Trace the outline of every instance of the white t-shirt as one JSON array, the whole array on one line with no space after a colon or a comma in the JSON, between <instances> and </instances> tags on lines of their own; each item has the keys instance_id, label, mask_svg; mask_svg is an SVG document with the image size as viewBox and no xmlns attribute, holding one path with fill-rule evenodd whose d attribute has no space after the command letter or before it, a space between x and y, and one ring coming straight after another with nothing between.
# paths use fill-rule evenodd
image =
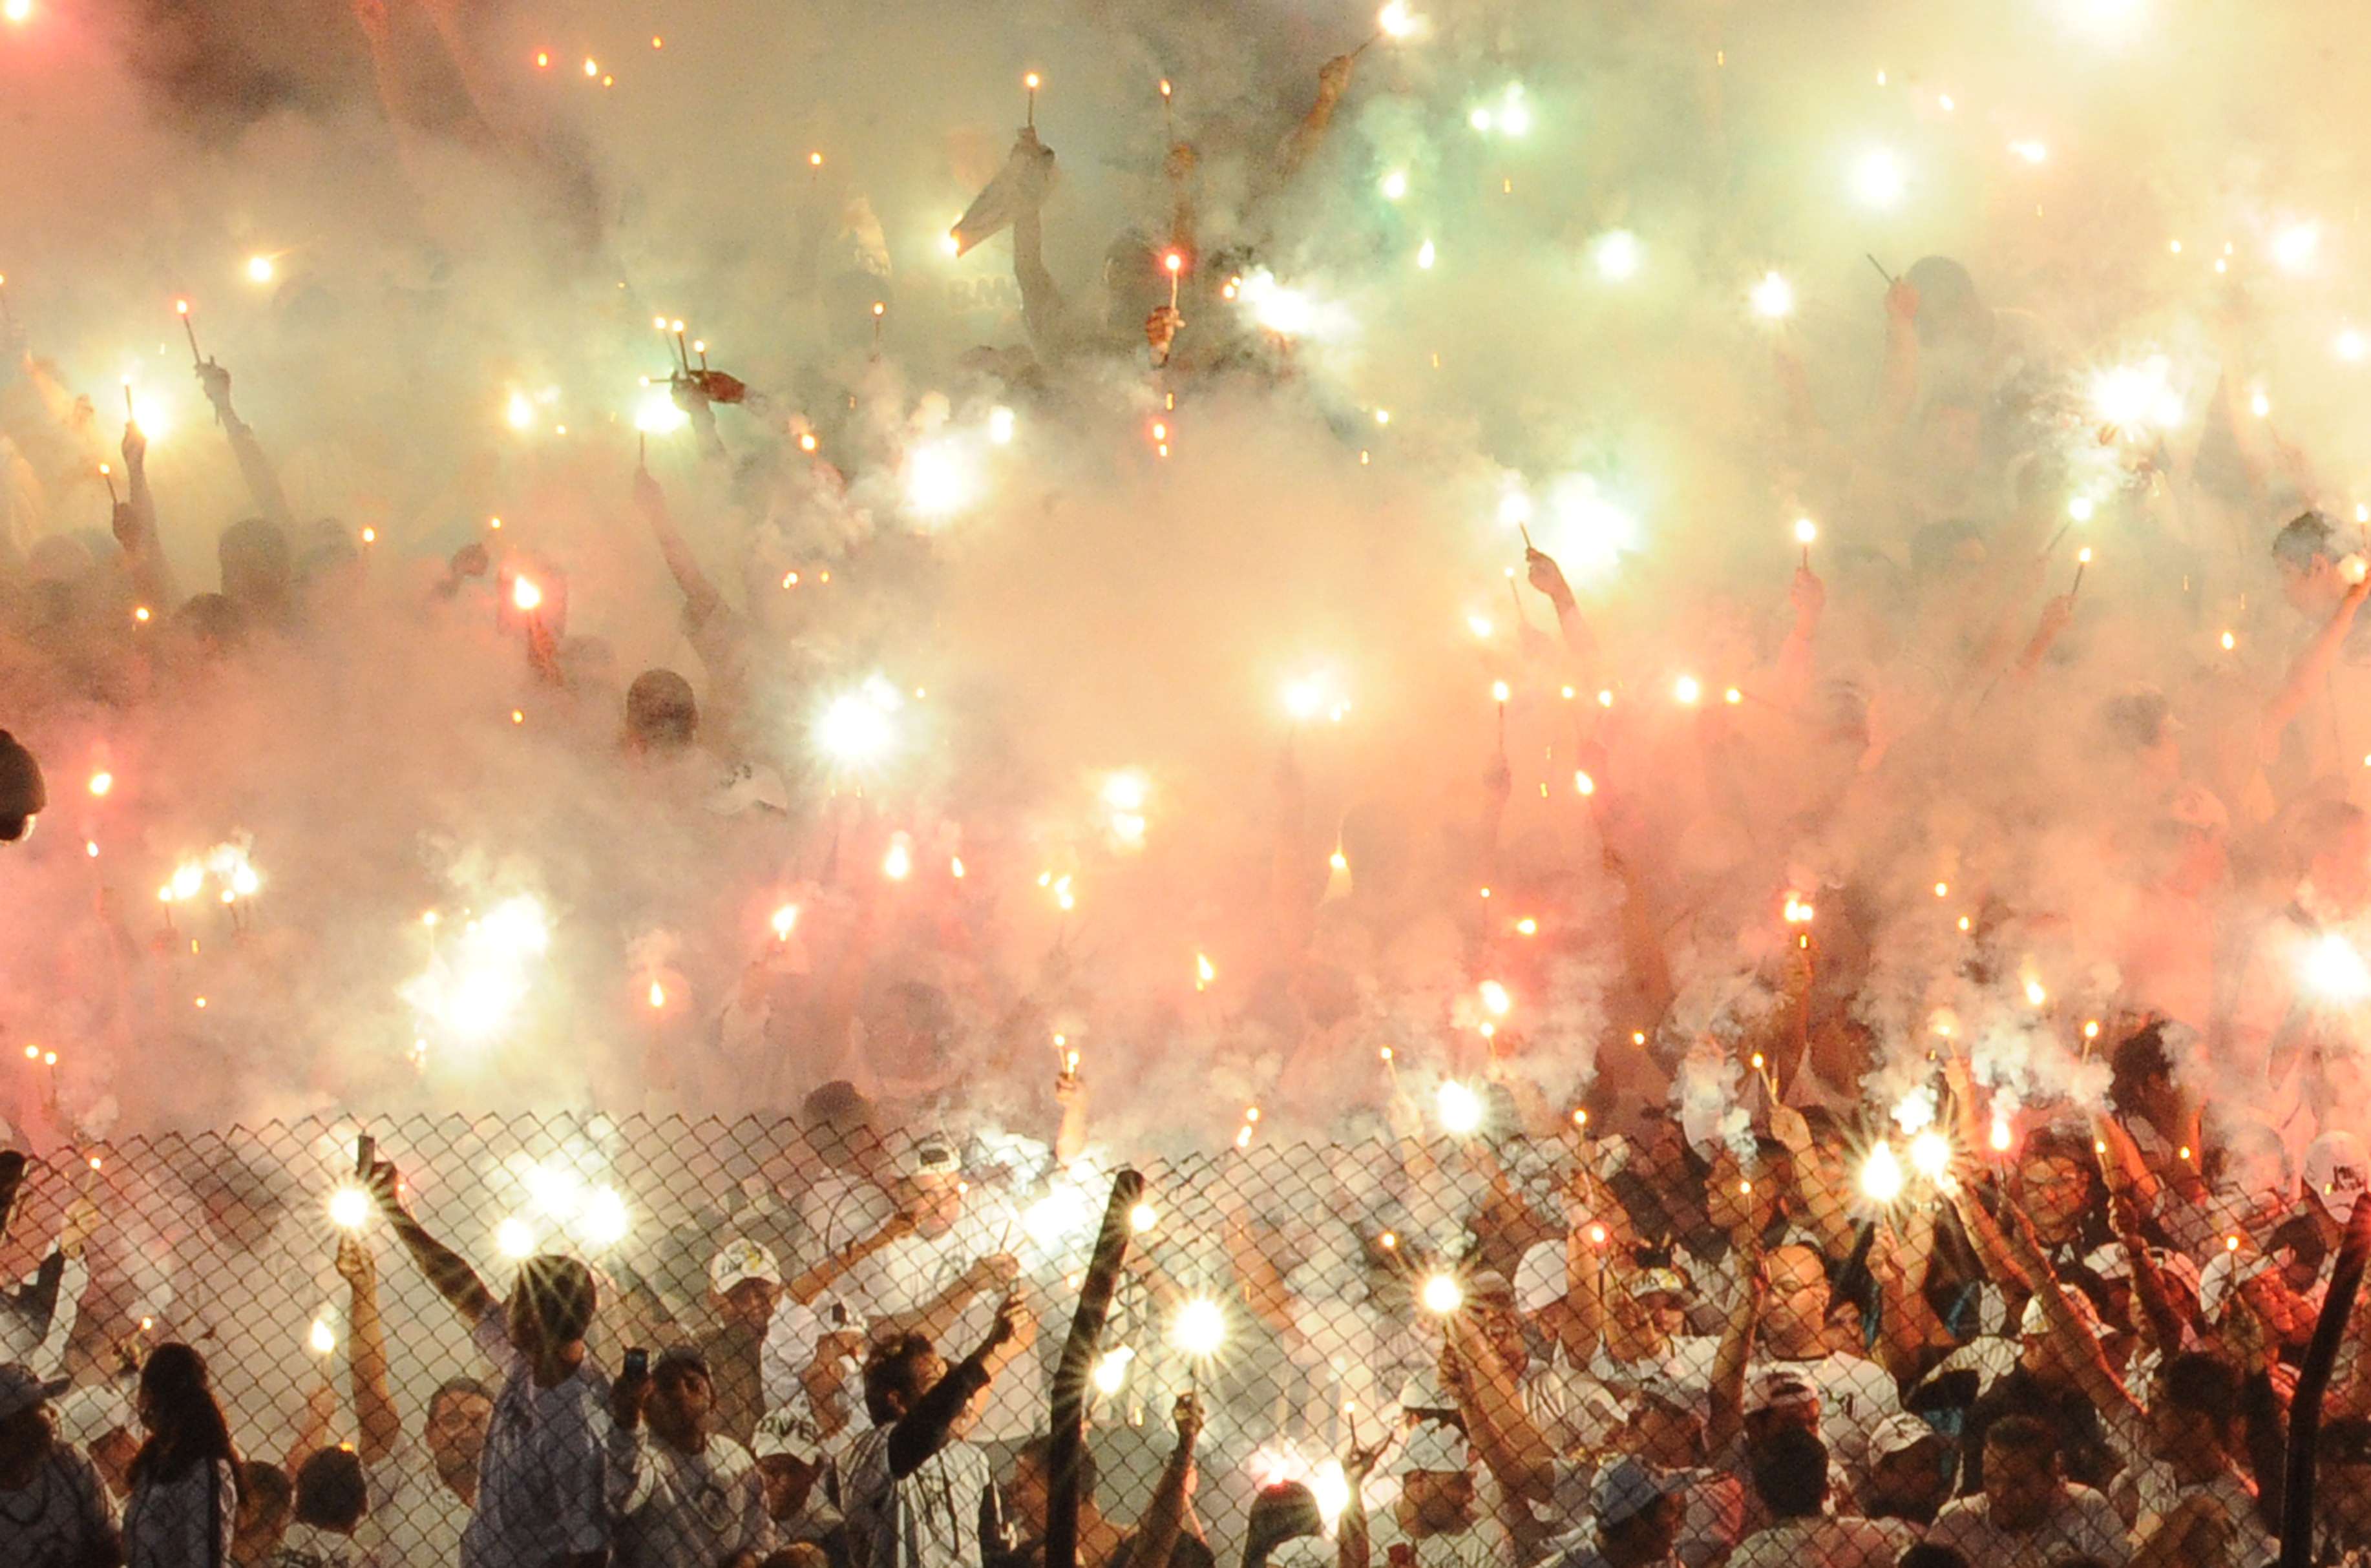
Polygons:
<instances>
[{"instance_id":1,"label":"white t-shirt","mask_svg":"<svg viewBox=\"0 0 2371 1568\"><path fill-rule=\"evenodd\" d=\"M887 1191L867 1177L828 1169L815 1177L800 1195L795 1208L813 1255L800 1260L804 1266L813 1266L879 1231L896 1212L896 1202Z\"/></svg>"},{"instance_id":2,"label":"white t-shirt","mask_svg":"<svg viewBox=\"0 0 2371 1568\"><path fill-rule=\"evenodd\" d=\"M656 1440L640 1426L630 1433L613 1428L608 1439L610 1504L617 1521L614 1568L711 1568L746 1551L763 1556L770 1547L771 1528L757 1469L748 1450L727 1436L711 1435L703 1452L689 1455Z\"/></svg>"},{"instance_id":3,"label":"white t-shirt","mask_svg":"<svg viewBox=\"0 0 2371 1568\"><path fill-rule=\"evenodd\" d=\"M114 1540L116 1529L112 1505L91 1464L63 1442L52 1444L49 1458L24 1489L0 1491L0 1561L16 1568L77 1568L95 1543Z\"/></svg>"},{"instance_id":4,"label":"white t-shirt","mask_svg":"<svg viewBox=\"0 0 2371 1568\"><path fill-rule=\"evenodd\" d=\"M2133 1539L2145 1540L2164 1517L2200 1493L2212 1496L2228 1517L2234 1530L2233 1562L2239 1568L2267 1568L2278 1555L2278 1544L2264 1526L2257 1510L2257 1493L2242 1476L2226 1468L2206 1482L2185 1485L2176 1479L2169 1463L2154 1458L2127 1469L2116 1478L2111 1493L2121 1510L2130 1512L2134 1517Z\"/></svg>"},{"instance_id":5,"label":"white t-shirt","mask_svg":"<svg viewBox=\"0 0 2371 1568\"><path fill-rule=\"evenodd\" d=\"M385 1459L365 1469L368 1510L355 1535L378 1562L408 1568L453 1568L459 1562L461 1541L473 1510L437 1475L432 1460L407 1438Z\"/></svg>"},{"instance_id":6,"label":"white t-shirt","mask_svg":"<svg viewBox=\"0 0 2371 1568\"><path fill-rule=\"evenodd\" d=\"M1007 1249L1005 1236L1021 1237L1018 1223L1007 1227L979 1205L966 1207L948 1229L935 1237L915 1234L898 1239L857 1265L841 1282L840 1294L868 1324L914 1313L952 1288L977 1261ZM1047 1401L1042 1362L1033 1350L1015 1355L997 1374L968 1435L982 1441L1010 1441L1029 1438L1042 1426ZM991 1288L974 1293L937 1347L950 1363L963 1359L987 1339L1001 1297Z\"/></svg>"},{"instance_id":7,"label":"white t-shirt","mask_svg":"<svg viewBox=\"0 0 2371 1568\"><path fill-rule=\"evenodd\" d=\"M1989 1499L1980 1493L1949 1503L1925 1538L1927 1542L1950 1547L1965 1557L1972 1568L2045 1568L2071 1557L2093 1558L2114 1568L2125 1562L2130 1551L2120 1516L2105 1496L2088 1488L2069 1483L2065 1501L2039 1528L2014 1534L1993 1524Z\"/></svg>"},{"instance_id":8,"label":"white t-shirt","mask_svg":"<svg viewBox=\"0 0 2371 1568\"><path fill-rule=\"evenodd\" d=\"M1901 1551L1916 1540L1916 1531L1902 1522L1881 1523L1856 1516L1822 1516L1783 1519L1746 1538L1729 1559L1729 1568L1891 1568Z\"/></svg>"},{"instance_id":9,"label":"white t-shirt","mask_svg":"<svg viewBox=\"0 0 2371 1568\"><path fill-rule=\"evenodd\" d=\"M353 1537L331 1532L308 1524L293 1523L287 1528L280 1545L267 1561L269 1568L378 1568L378 1560L363 1551Z\"/></svg>"},{"instance_id":10,"label":"white t-shirt","mask_svg":"<svg viewBox=\"0 0 2371 1568\"><path fill-rule=\"evenodd\" d=\"M146 1481L133 1487L124 1515L123 1537L127 1568L210 1568L227 1562L236 1522L236 1484L232 1465L226 1459L193 1465L181 1477L170 1482Z\"/></svg>"},{"instance_id":11,"label":"white t-shirt","mask_svg":"<svg viewBox=\"0 0 2371 1568\"><path fill-rule=\"evenodd\" d=\"M1413 1552L1415 1568L1515 1568L1518 1560L1515 1545L1507 1528L1486 1509L1477 1509L1476 1520L1463 1531L1411 1538L1398 1520L1395 1488L1390 1493L1366 1502L1371 1568L1389 1568L1388 1554L1393 1546L1405 1546Z\"/></svg>"},{"instance_id":12,"label":"white t-shirt","mask_svg":"<svg viewBox=\"0 0 2371 1568\"><path fill-rule=\"evenodd\" d=\"M1850 1353L1833 1353L1808 1360L1798 1361L1756 1356L1748 1367L1747 1387L1767 1371L1780 1368L1793 1373L1818 1388L1822 1401L1820 1434L1833 1464L1850 1475L1857 1475L1877 1426L1888 1416L1901 1412L1894 1377L1877 1362Z\"/></svg>"},{"instance_id":13,"label":"white t-shirt","mask_svg":"<svg viewBox=\"0 0 2371 1568\"><path fill-rule=\"evenodd\" d=\"M480 1351L504 1373L481 1455L477 1508L463 1535L460 1568L547 1568L554 1557L596 1553L610 1543L605 1492L607 1383L588 1362L554 1388L537 1387L530 1364L510 1346L503 1309L497 1303L480 1320L474 1337Z\"/></svg>"},{"instance_id":14,"label":"white t-shirt","mask_svg":"<svg viewBox=\"0 0 2371 1568\"><path fill-rule=\"evenodd\" d=\"M902 1480L892 1475L886 1426L871 1428L850 1446L842 1500L854 1568L980 1568L983 1559L979 1526L983 1501L995 1483L983 1451L966 1441L953 1440Z\"/></svg>"}]
</instances>

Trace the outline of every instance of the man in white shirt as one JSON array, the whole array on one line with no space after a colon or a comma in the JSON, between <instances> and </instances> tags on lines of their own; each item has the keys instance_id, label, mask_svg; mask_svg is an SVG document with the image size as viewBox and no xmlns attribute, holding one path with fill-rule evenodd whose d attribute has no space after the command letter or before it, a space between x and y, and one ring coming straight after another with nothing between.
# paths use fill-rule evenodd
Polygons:
<instances>
[{"instance_id":1,"label":"man in white shirt","mask_svg":"<svg viewBox=\"0 0 2371 1568\"><path fill-rule=\"evenodd\" d=\"M1957 1550L1972 1568L2046 1568L2070 1558L2090 1559L2115 1568L2126 1562L2128 1547L2122 1519L2110 1501L2091 1489L2066 1482L2059 1471L2055 1439L2048 1428L2029 1416L2010 1416L1995 1423L1985 1435L1984 1492L1948 1504L1926 1537L1926 1541Z\"/></svg>"},{"instance_id":2,"label":"man in white shirt","mask_svg":"<svg viewBox=\"0 0 2371 1568\"><path fill-rule=\"evenodd\" d=\"M1729 1559L1729 1568L1891 1568L1900 1551L1915 1540L1915 1532L1905 1527L1890 1529L1860 1516L1829 1515L1829 1458L1819 1438L1798 1428L1786 1426L1754 1447L1750 1455L1753 1486L1773 1522L1746 1539Z\"/></svg>"},{"instance_id":3,"label":"man in white shirt","mask_svg":"<svg viewBox=\"0 0 2371 1568\"><path fill-rule=\"evenodd\" d=\"M771 1545L770 1522L756 1465L748 1450L730 1437L711 1431L714 1412L712 1386L705 1359L689 1346L664 1352L654 1368L619 1378L611 1391L607 1493L617 1526L615 1568L754 1568Z\"/></svg>"},{"instance_id":4,"label":"man in white shirt","mask_svg":"<svg viewBox=\"0 0 2371 1568\"><path fill-rule=\"evenodd\" d=\"M1826 1319L1830 1284L1820 1254L1810 1247L1788 1243L1770 1251L1764 1266L1769 1288L1755 1329L1761 1348L1749 1369L1748 1389L1758 1387L1764 1374L1784 1371L1808 1385L1818 1394L1818 1432L1835 1464L1848 1477L1856 1475L1867 1456L1869 1439L1885 1418L1900 1411L1898 1389L1892 1375L1878 1363L1847 1348L1837 1348Z\"/></svg>"},{"instance_id":5,"label":"man in white shirt","mask_svg":"<svg viewBox=\"0 0 2371 1568\"><path fill-rule=\"evenodd\" d=\"M357 1451L368 1488L367 1507L356 1538L369 1556L388 1568L422 1562L441 1568L458 1562L461 1539L474 1510L480 1466L493 1410L494 1392L473 1378L450 1378L430 1395L418 1442L406 1435L391 1388L373 1253L359 1237L349 1235L340 1241L336 1269L349 1284L348 1342L353 1401L358 1428Z\"/></svg>"},{"instance_id":6,"label":"man in white shirt","mask_svg":"<svg viewBox=\"0 0 2371 1568\"><path fill-rule=\"evenodd\" d=\"M950 1368L929 1343L916 1334L877 1343L864 1371L865 1406L875 1425L851 1447L842 1494L854 1568L982 1568L982 1518L997 1506L994 1475L983 1451L962 1436L1001 1365L1013 1350L1017 1308L1008 1297L980 1345L963 1362Z\"/></svg>"},{"instance_id":7,"label":"man in white shirt","mask_svg":"<svg viewBox=\"0 0 2371 1568\"><path fill-rule=\"evenodd\" d=\"M1518 1556L1509 1532L1483 1505L1465 1435L1447 1423L1425 1419L1408 1434L1394 1462L1397 1488L1375 1499L1379 1506L1369 1507L1360 1481L1353 1480L1339 1526L1342 1542L1339 1568L1514 1568Z\"/></svg>"}]
</instances>

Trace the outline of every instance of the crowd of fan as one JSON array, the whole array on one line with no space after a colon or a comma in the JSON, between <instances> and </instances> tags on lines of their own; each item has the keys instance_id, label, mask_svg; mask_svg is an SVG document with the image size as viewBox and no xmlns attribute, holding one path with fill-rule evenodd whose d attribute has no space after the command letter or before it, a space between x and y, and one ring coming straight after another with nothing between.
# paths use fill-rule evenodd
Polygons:
<instances>
[{"instance_id":1,"label":"crowd of fan","mask_svg":"<svg viewBox=\"0 0 2371 1568\"><path fill-rule=\"evenodd\" d=\"M2276 1147L2192 1149L2134 1136L2169 1075L2153 1027L2114 1046L2118 1113L2039 1124L2012 1152L1984 1149L1964 1067L1949 1067L1946 1111L1969 1122L1952 1169L1885 1205L1855 1193L1851 1127L1821 1112L1766 1106L1746 1144L1695 1147L1664 1112L1617 1105L1560 1141L1397 1138L1332 1148L1304 1193L1222 1191L1203 1230L1187 1191L1151 1193L1178 1215L1134 1238L1093 1365L1077 1535L1081 1562L1393 1568L2265 1568L2276 1552L2296 1377L2367 1175L2364 1151L2342 1132L2316 1139L2293 1179ZM254 1366L130 1335L69 1379L65 1342L98 1214L76 1203L40 1274L8 1302L13 1363L0 1372L0 1562L32 1564L525 1567L614 1562L627 1568L1023 1568L1042 1562L1052 1483L1047 1396L1077 1275L1023 1265L1000 1199L973 1184L959 1137L885 1138L874 1109L843 1084L812 1097L799 1133L817 1152L761 1225L716 1224L699 1298L654 1287L629 1263L538 1254L503 1295L422 1223L393 1164L368 1170L376 1218L335 1242L349 1337L283 1453L235 1428ZM2371 1543L2371 1317L2355 1316L2323 1389L2310 1561L2350 1563ZM380 1255L396 1255L462 1318L475 1345L404 1409L387 1346L423 1329L381 1309ZM1195 1297L1216 1302L1228 1333L1189 1355L1168 1328Z\"/></svg>"}]
</instances>

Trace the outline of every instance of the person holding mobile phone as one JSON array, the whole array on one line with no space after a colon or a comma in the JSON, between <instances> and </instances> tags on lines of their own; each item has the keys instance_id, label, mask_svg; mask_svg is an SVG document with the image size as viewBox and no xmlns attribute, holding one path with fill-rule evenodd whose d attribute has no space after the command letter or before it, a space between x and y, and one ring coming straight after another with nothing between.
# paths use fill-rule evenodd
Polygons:
<instances>
[{"instance_id":1,"label":"person holding mobile phone","mask_svg":"<svg viewBox=\"0 0 2371 1568\"><path fill-rule=\"evenodd\" d=\"M715 1409L713 1388L705 1358L692 1346L677 1346L663 1353L653 1366L646 1351L631 1350L609 1399L612 1424L607 1439L607 1496L617 1524L615 1568L752 1568L771 1544L771 1525L757 1465L744 1445L713 1430Z\"/></svg>"},{"instance_id":2,"label":"person holding mobile phone","mask_svg":"<svg viewBox=\"0 0 2371 1568\"><path fill-rule=\"evenodd\" d=\"M430 1234L403 1202L399 1174L391 1163L377 1159L365 1183L396 1238L439 1294L471 1325L477 1347L503 1372L480 1458L475 1508L461 1540L460 1568L604 1568L611 1539L603 1412L609 1389L585 1348L598 1297L593 1274L580 1259L542 1253L523 1261L508 1300L498 1298L465 1259Z\"/></svg>"}]
</instances>

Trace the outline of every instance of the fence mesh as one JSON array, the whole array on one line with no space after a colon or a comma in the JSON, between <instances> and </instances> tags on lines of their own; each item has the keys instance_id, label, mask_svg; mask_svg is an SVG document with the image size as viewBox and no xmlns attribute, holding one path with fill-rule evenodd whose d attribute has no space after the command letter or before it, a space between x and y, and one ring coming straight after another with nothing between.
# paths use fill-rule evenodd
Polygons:
<instances>
[{"instance_id":1,"label":"fence mesh","mask_svg":"<svg viewBox=\"0 0 2371 1568\"><path fill-rule=\"evenodd\" d=\"M1382 1450L1359 1493L1373 1562L1515 1565L1590 1548L1624 1455L1688 1478L1674 1550L1689 1568L1715 1565L1772 1517L1741 1435L1792 1424L1823 1439L1834 1508L1895 1514L1887 1542L1907 1545L1949 1491L1977 1480L1952 1458L1958 1430L2063 1398L2010 1323L1947 1203L1920 1203L1825 1245L1803 1227L1818 1164L1711 1170L1689 1191L1655 1186L1651 1153L1573 1138L1317 1146L1255 1142L1216 1157L1139 1166L1147 1183L1086 1397L1100 1510L1122 1532L1146 1513L1174 1448L1180 1395L1205 1412L1183 1560L1258 1560L1287 1528L1258 1493L1286 1482L1308 1487L1324 1562L1335 1562L1351 1469ZM852 1520L875 1423L862 1366L887 1335L919 1331L955 1362L986 1341L1008 1291L1018 1303L1018 1341L956 1434L995 1484L977 1550L958 1533L933 1557L927 1526L900 1568L1029 1552L1044 1516L1025 1444L1048 1429L1048 1395L1115 1172L1019 1137L804 1131L789 1123L547 1115L375 1123L368 1131L416 1219L502 1297L529 1254L564 1252L589 1264L598 1287L587 1359L606 1376L640 1348L665 1368L679 1345L704 1354L718 1430L761 1458L769 1549L808 1541L832 1562L889 1568ZM380 1563L453 1562L503 1370L365 1193L352 1119L92 1147L33 1166L7 1229L9 1356L75 1385L54 1403L62 1434L110 1474L138 1435L131 1371L150 1346L180 1340L202 1351L245 1460L294 1473L323 1447L355 1447L373 1483L355 1546ZM2083 1412L2089 1392L2066 1397L2065 1469L2103 1487L2116 1481L2117 1412ZM1728 1376L1721 1337L1746 1321L1763 1334L1741 1379ZM614 1519L621 1562L694 1561L662 1550ZM1887 1350L1915 1297L1929 1339L1907 1359ZM2056 1262L2088 1283L2115 1270L2061 1246ZM1750 1205L1758 1172L1774 1205L1741 1225L1721 1200ZM2112 1303L2119 1357L2145 1313ZM265 1536L266 1483L240 1516ZM1115 1534L1089 1534L1086 1561L1107 1562ZM1915 1274L1896 1278L1903 1240L1916 1241Z\"/></svg>"}]
</instances>

